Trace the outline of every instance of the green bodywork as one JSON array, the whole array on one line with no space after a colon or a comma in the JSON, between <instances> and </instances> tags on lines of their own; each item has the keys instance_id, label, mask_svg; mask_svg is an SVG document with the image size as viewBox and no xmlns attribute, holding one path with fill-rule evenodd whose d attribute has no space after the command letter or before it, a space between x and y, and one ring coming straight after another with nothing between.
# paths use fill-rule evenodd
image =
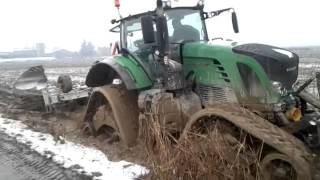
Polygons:
<instances>
[{"instance_id":1,"label":"green bodywork","mask_svg":"<svg viewBox=\"0 0 320 180\"><path fill-rule=\"evenodd\" d=\"M279 100L279 94L275 92L270 83L271 82L264 70L258 62L251 57L235 53L232 50L232 45L229 46L215 45L208 42L194 42L192 43L186 43L183 47L183 65L184 73L186 77L192 72L195 78L196 84L211 86L229 87L233 90L239 103L246 105L250 105L255 106L259 104L264 105L277 103ZM135 83L136 89L142 89L151 88L153 84L153 80L147 74L139 63L129 56L125 57L121 55L118 55L113 58L119 65L128 71L132 79ZM265 96L257 99L248 96L244 84L237 66L238 62L244 64L253 69L260 81L262 87L265 91ZM146 61L142 60L140 61L144 62Z\"/></svg>"},{"instance_id":2,"label":"green bodywork","mask_svg":"<svg viewBox=\"0 0 320 180\"><path fill-rule=\"evenodd\" d=\"M239 102L243 102L245 104L256 104L257 102L248 97L246 90L244 87L243 80L241 77L237 64L240 63L244 64L251 68L256 74L259 80L262 87L265 91L265 97L260 97L259 101L262 103L269 104L277 103L279 99L279 94L272 88L270 79L268 77L263 68L256 60L251 57L235 53L232 50L232 46L227 46L217 45L211 44L207 42L195 43L189 43L184 45L183 54L183 63L184 71L186 75L193 71L195 74L197 84L201 84L209 86L216 85L230 87L234 90Z\"/></svg>"},{"instance_id":3,"label":"green bodywork","mask_svg":"<svg viewBox=\"0 0 320 180\"><path fill-rule=\"evenodd\" d=\"M147 74L139 63L135 61L135 59L129 57L131 56L125 57L121 55L116 55L118 56L114 56L114 61L117 63L128 72L129 75L134 82L136 89L144 89L152 86L153 84L152 80L151 79Z\"/></svg>"}]
</instances>

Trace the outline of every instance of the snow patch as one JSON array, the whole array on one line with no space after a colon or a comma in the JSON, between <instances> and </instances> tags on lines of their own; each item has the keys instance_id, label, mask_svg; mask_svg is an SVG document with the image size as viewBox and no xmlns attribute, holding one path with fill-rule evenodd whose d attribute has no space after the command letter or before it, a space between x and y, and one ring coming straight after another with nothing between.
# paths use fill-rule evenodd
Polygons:
<instances>
[{"instance_id":1,"label":"snow patch","mask_svg":"<svg viewBox=\"0 0 320 180\"><path fill-rule=\"evenodd\" d=\"M55 141L53 135L33 131L29 129L26 125L21 122L4 118L2 118L0 114L0 130L8 135L16 138L18 142L28 144L30 148L36 151L42 155L48 158L52 158L56 162L66 168L78 166L82 167L76 169L79 173L84 171L87 174L92 176L98 172L102 175L98 177L94 177L95 180L102 179L100 180L109 179L107 180L114 179L133 179L138 177L141 175L148 173L148 171L146 168L139 165L124 161L115 162L109 161L106 155L100 151L96 149L87 147L67 141L63 144L61 144Z\"/></svg>"},{"instance_id":2,"label":"snow patch","mask_svg":"<svg viewBox=\"0 0 320 180\"><path fill-rule=\"evenodd\" d=\"M320 64L316 63L301 63L300 62L299 67L304 68L319 68L320 66Z\"/></svg>"}]
</instances>

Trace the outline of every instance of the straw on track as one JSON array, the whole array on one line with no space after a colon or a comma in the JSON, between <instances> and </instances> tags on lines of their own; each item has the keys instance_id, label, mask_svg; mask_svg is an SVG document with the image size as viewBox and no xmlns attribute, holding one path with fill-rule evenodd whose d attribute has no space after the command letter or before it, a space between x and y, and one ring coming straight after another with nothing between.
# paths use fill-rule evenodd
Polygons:
<instances>
[{"instance_id":1,"label":"straw on track","mask_svg":"<svg viewBox=\"0 0 320 180\"><path fill-rule=\"evenodd\" d=\"M205 130L201 124L193 130L187 138L178 140L163 127L161 125L158 118L154 116L147 117L140 118L140 138L144 141L145 149L148 159L148 165L151 170L148 179L162 179L169 180L177 179L226 180L244 180L259 179L259 175L257 169L259 169L259 158L261 155L257 149L253 149L248 146L246 141L250 141L250 137L244 134L238 139L232 136L229 130L228 124L218 123L206 124Z\"/></svg>"}]
</instances>

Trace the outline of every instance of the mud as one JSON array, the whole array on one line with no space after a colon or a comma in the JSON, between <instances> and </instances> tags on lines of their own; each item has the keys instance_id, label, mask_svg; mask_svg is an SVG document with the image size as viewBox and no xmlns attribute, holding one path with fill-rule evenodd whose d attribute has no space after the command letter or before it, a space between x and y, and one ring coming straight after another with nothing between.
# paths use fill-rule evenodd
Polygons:
<instances>
[{"instance_id":1,"label":"mud","mask_svg":"<svg viewBox=\"0 0 320 180\"><path fill-rule=\"evenodd\" d=\"M58 139L59 135L67 140L87 146L97 148L106 154L110 160L117 161L124 160L143 165L145 164L145 157L141 144L132 148L128 148L120 142L109 144L105 135L101 135L97 137L87 135L82 132L83 124L82 122L84 113L86 108L86 100L76 101L55 105L55 110L51 113L46 113L42 97L39 92L28 92L28 93L17 91L13 89L13 83L23 71L27 70L31 66L39 65L40 62L32 62L18 63L13 62L11 63L0 64L0 111L5 117L21 121L27 125L32 129L36 131L53 134ZM74 83L80 86L84 84L85 77L88 72L93 60L81 60L78 64L72 61L68 62L59 61L53 62L41 62L51 85L55 85L56 80L60 74L70 75Z\"/></svg>"},{"instance_id":2,"label":"mud","mask_svg":"<svg viewBox=\"0 0 320 180\"><path fill-rule=\"evenodd\" d=\"M135 163L144 164L144 154L142 153L142 147L138 145L132 148L128 148L120 142L116 142L112 144L108 144L106 135L100 135L96 137L84 134L82 130L83 123L82 121L86 106L79 104L76 102L68 104L63 104L56 106L56 110L52 113L48 113L41 111L42 107L37 109L27 105L41 103L41 99L33 98L29 97L27 101L23 101L27 99L17 99L17 97L11 96L4 96L4 93L0 94L0 102L8 103L8 105L0 107L0 113L3 113L5 118L15 119L21 121L35 131L52 134L58 141L60 136L69 141L96 148L107 154L109 160L117 161L124 160ZM8 101L1 101L5 99ZM6 98L12 98L10 100Z\"/></svg>"},{"instance_id":3,"label":"mud","mask_svg":"<svg viewBox=\"0 0 320 180\"><path fill-rule=\"evenodd\" d=\"M71 169L66 169L55 163L51 160L43 157L39 154L33 151L26 145L18 143L15 139L6 135L7 134L0 133L0 179L25 180L33 179L42 180L52 179L53 180L67 180L72 179L85 180L89 180L93 178L86 175L79 174Z\"/></svg>"}]
</instances>

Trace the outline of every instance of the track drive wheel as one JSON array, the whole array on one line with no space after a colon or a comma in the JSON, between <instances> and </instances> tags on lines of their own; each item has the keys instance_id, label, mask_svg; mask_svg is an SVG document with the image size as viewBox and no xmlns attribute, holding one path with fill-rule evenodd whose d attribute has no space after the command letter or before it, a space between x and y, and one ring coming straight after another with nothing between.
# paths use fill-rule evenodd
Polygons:
<instances>
[{"instance_id":1,"label":"track drive wheel","mask_svg":"<svg viewBox=\"0 0 320 180\"><path fill-rule=\"evenodd\" d=\"M126 90L126 88L122 86L113 86L110 85L96 88L90 98L87 110L85 117L85 127L90 130L91 133L96 136L102 133L107 134L108 142L111 143L119 140L129 147L135 145L138 132L138 114L137 97L135 92Z\"/></svg>"}]
</instances>

